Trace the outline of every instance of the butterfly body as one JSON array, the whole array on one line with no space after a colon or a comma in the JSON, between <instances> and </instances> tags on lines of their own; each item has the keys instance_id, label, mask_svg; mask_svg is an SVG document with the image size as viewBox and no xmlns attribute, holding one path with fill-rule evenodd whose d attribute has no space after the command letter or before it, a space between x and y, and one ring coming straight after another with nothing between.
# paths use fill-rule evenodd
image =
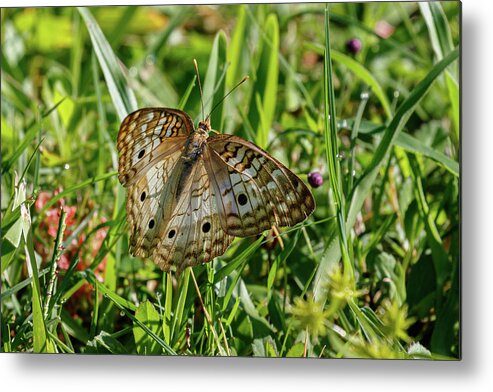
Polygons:
<instances>
[{"instance_id":1,"label":"butterfly body","mask_svg":"<svg viewBox=\"0 0 493 392\"><path fill-rule=\"evenodd\" d=\"M183 111L165 108L145 108L130 114L123 120L118 137L119 163L119 180L128 190L127 217L130 228L130 252L139 257L151 257L160 268L166 271L175 266L178 272L189 266L207 262L223 254L236 236L245 237L259 234L273 226L292 226L309 217L315 206L313 197L304 183L280 162L252 143L233 135L218 134L208 137L211 128L208 120L204 121L195 129L189 116Z\"/></svg>"}]
</instances>

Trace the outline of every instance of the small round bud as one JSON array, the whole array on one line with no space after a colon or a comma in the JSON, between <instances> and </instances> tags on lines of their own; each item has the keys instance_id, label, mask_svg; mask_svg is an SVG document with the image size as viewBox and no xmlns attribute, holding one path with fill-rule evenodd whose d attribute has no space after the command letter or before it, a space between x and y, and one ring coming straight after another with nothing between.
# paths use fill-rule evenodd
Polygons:
<instances>
[{"instance_id":1,"label":"small round bud","mask_svg":"<svg viewBox=\"0 0 493 392\"><path fill-rule=\"evenodd\" d=\"M323 179L322 175L318 172L317 171L313 171L308 174L308 181L311 186L315 188L316 188L320 187L323 183Z\"/></svg>"},{"instance_id":2,"label":"small round bud","mask_svg":"<svg viewBox=\"0 0 493 392\"><path fill-rule=\"evenodd\" d=\"M360 40L356 38L352 38L346 42L346 47L347 51L353 54L358 54L362 47L362 44Z\"/></svg>"}]
</instances>

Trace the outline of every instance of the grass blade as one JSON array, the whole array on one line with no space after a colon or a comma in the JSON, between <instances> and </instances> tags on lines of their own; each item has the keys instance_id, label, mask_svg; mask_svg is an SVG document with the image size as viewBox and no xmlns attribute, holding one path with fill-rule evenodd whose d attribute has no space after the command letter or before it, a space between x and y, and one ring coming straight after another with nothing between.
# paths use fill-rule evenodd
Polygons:
<instances>
[{"instance_id":1,"label":"grass blade","mask_svg":"<svg viewBox=\"0 0 493 392\"><path fill-rule=\"evenodd\" d=\"M94 50L96 54L101 67L114 105L121 121L129 113L134 111L138 108L135 96L128 83L120 67L119 61L96 21L87 8L77 7L84 20L90 35Z\"/></svg>"}]
</instances>

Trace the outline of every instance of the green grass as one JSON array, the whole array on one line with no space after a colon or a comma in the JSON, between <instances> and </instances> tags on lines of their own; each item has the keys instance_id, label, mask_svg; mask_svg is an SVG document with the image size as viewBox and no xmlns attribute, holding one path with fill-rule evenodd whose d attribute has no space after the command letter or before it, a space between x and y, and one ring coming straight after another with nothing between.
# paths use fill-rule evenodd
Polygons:
<instances>
[{"instance_id":1,"label":"green grass","mask_svg":"<svg viewBox=\"0 0 493 392\"><path fill-rule=\"evenodd\" d=\"M459 91L458 86L459 3L399 3L266 5L66 8L2 9L1 172L2 246L2 351L7 352L112 353L116 354L352 358L406 358L455 359L461 356L460 338ZM202 116L193 59L197 59L203 84L206 113L246 74L250 78L215 109L211 125L220 132L236 134L260 145L306 180L308 173L319 170L325 180L321 187L312 189L318 208L303 224L282 230L282 242L265 235L235 240L226 253L209 264L187 269L179 276L161 271L151 262L129 256L125 209L126 195L117 178L116 136L122 119L134 109L149 106L179 107L198 121ZM374 29L383 20L394 27L391 36L383 39ZM362 41L362 51L349 54L345 42L354 36Z\"/></svg>"}]
</instances>

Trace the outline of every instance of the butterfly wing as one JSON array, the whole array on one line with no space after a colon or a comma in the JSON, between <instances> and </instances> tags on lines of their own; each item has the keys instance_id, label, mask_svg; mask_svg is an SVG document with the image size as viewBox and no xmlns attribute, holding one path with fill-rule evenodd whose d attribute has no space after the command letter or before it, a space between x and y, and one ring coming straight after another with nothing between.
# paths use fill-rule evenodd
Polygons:
<instances>
[{"instance_id":1,"label":"butterfly wing","mask_svg":"<svg viewBox=\"0 0 493 392\"><path fill-rule=\"evenodd\" d=\"M143 108L128 115L121 124L117 140L117 146L119 153L119 180L124 186L136 181L146 173L153 164L181 148L189 135L194 129L193 122L185 112L179 110L166 108Z\"/></svg>"},{"instance_id":2,"label":"butterfly wing","mask_svg":"<svg viewBox=\"0 0 493 392\"><path fill-rule=\"evenodd\" d=\"M292 226L306 219L313 211L315 207L315 202L312 194L302 180L280 162L259 147L237 136L220 134L209 137L205 157L206 167L216 193L218 197L218 208L222 225L226 233L235 236L244 237L259 234L275 225L280 227L285 226Z\"/></svg>"},{"instance_id":3,"label":"butterfly wing","mask_svg":"<svg viewBox=\"0 0 493 392\"><path fill-rule=\"evenodd\" d=\"M186 113L174 109L158 108L145 108L129 114L122 123L119 131L117 145L119 153L119 181L128 188L127 211L127 218L130 229L130 252L136 256L147 257L152 253L157 234L161 230L160 226L165 222L164 212L169 210L165 206L166 195L170 193L172 186L170 180L184 148L188 136L193 130L193 122Z\"/></svg>"},{"instance_id":4,"label":"butterfly wing","mask_svg":"<svg viewBox=\"0 0 493 392\"><path fill-rule=\"evenodd\" d=\"M233 240L233 236L226 234L221 225L215 190L211 185L210 180L202 159L198 159L191 170L187 171L184 167L175 169L180 173L182 187L179 195L175 195L176 201L172 214L159 236L160 240L155 247L153 258L154 262L163 270L168 271L172 265L176 266L177 274L188 266L193 266L208 262L224 253ZM178 165L186 166L186 162ZM179 187L173 186L174 191Z\"/></svg>"}]
</instances>

